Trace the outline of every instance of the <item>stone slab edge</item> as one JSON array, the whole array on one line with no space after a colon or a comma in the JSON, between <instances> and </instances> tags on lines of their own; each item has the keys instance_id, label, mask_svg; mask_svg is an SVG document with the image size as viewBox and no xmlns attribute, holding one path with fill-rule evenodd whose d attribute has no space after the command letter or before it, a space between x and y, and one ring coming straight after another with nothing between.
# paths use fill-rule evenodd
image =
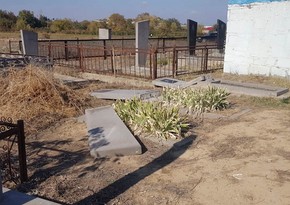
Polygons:
<instances>
[{"instance_id":1,"label":"stone slab edge","mask_svg":"<svg viewBox=\"0 0 290 205\"><path fill-rule=\"evenodd\" d=\"M117 114L111 106L104 106L104 107L88 109L85 111L86 115L86 122L89 135L90 154L95 158L108 157L118 156L131 155L142 154L142 148L141 146ZM102 126L100 122L99 126L95 119L99 118L103 118L100 120L104 122L109 121L113 122L110 130L105 133L111 133L104 137L108 144L102 145L98 147L94 148L94 143L99 143L99 141L96 142L96 136L93 135L91 131L94 129ZM110 113L104 116L102 111L106 110ZM107 119L111 115L113 119ZM124 141L120 142L121 136Z\"/></svg>"}]
</instances>

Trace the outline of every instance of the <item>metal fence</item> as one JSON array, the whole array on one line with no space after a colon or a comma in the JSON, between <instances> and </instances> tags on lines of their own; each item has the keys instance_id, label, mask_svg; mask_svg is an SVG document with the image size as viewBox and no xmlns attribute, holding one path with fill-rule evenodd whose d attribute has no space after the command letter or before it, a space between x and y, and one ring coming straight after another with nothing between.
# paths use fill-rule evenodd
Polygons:
<instances>
[{"instance_id":1,"label":"metal fence","mask_svg":"<svg viewBox=\"0 0 290 205\"><path fill-rule=\"evenodd\" d=\"M0 155L1 161L0 166L1 176L3 173L3 182L8 181L13 181L17 184L20 179L20 182L24 182L28 180L27 170L26 157L25 141L24 128L24 123L22 120L18 120L16 124L13 124L11 118L7 118L1 117L0 120ZM15 156L13 146L16 142L18 146L18 160Z\"/></svg>"},{"instance_id":2,"label":"metal fence","mask_svg":"<svg viewBox=\"0 0 290 205\"><path fill-rule=\"evenodd\" d=\"M178 75L200 72L205 72L223 68L224 50L219 48L215 45L207 46L200 46L195 48L191 48L183 46L152 48L148 50L140 50L133 48L129 48L110 46L102 47L82 45L84 44L74 45L55 44L47 43L41 43L39 46L39 51L41 56L48 56L48 58L53 59L54 64L78 69L81 71L97 73L104 73L116 75L128 75L143 78L154 79L160 77L170 76L174 77ZM136 64L136 55L141 55L146 56L146 64L141 67Z\"/></svg>"}]
</instances>

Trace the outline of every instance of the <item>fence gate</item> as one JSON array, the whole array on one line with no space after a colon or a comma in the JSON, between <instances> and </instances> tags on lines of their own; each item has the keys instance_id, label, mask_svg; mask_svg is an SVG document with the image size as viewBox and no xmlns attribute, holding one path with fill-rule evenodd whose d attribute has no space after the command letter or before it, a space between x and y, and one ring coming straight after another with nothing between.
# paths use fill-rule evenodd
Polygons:
<instances>
[{"instance_id":1,"label":"fence gate","mask_svg":"<svg viewBox=\"0 0 290 205\"><path fill-rule=\"evenodd\" d=\"M12 124L12 119L10 118L1 117L0 120L0 160L1 158L0 165L0 169L2 177L3 182L12 181L17 184L20 182L24 182L28 180L27 170L26 157L25 141L24 128L24 124L23 120L18 120L16 124ZM14 147L15 144L18 144L17 148ZM16 153L18 152L18 158Z\"/></svg>"}]
</instances>

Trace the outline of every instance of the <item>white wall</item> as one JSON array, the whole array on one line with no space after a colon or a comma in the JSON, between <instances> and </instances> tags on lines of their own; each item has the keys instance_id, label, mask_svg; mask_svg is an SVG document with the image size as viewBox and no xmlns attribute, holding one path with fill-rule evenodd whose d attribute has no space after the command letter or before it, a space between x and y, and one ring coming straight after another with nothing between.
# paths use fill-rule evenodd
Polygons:
<instances>
[{"instance_id":1,"label":"white wall","mask_svg":"<svg viewBox=\"0 0 290 205\"><path fill-rule=\"evenodd\" d=\"M290 0L286 1L265 3L255 3L240 5L239 4L229 5L228 14L227 33L225 55L224 72L228 73L243 74L275 75L290 78Z\"/></svg>"}]
</instances>

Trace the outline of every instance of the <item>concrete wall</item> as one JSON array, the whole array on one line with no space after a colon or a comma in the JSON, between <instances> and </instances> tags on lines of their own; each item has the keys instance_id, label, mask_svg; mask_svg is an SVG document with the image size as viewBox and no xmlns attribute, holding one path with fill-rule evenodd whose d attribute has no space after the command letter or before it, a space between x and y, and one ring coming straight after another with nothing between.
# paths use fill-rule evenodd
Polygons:
<instances>
[{"instance_id":1,"label":"concrete wall","mask_svg":"<svg viewBox=\"0 0 290 205\"><path fill-rule=\"evenodd\" d=\"M225 57L224 72L228 73L245 74L275 75L290 78L290 0L229 0L226 44Z\"/></svg>"}]
</instances>

